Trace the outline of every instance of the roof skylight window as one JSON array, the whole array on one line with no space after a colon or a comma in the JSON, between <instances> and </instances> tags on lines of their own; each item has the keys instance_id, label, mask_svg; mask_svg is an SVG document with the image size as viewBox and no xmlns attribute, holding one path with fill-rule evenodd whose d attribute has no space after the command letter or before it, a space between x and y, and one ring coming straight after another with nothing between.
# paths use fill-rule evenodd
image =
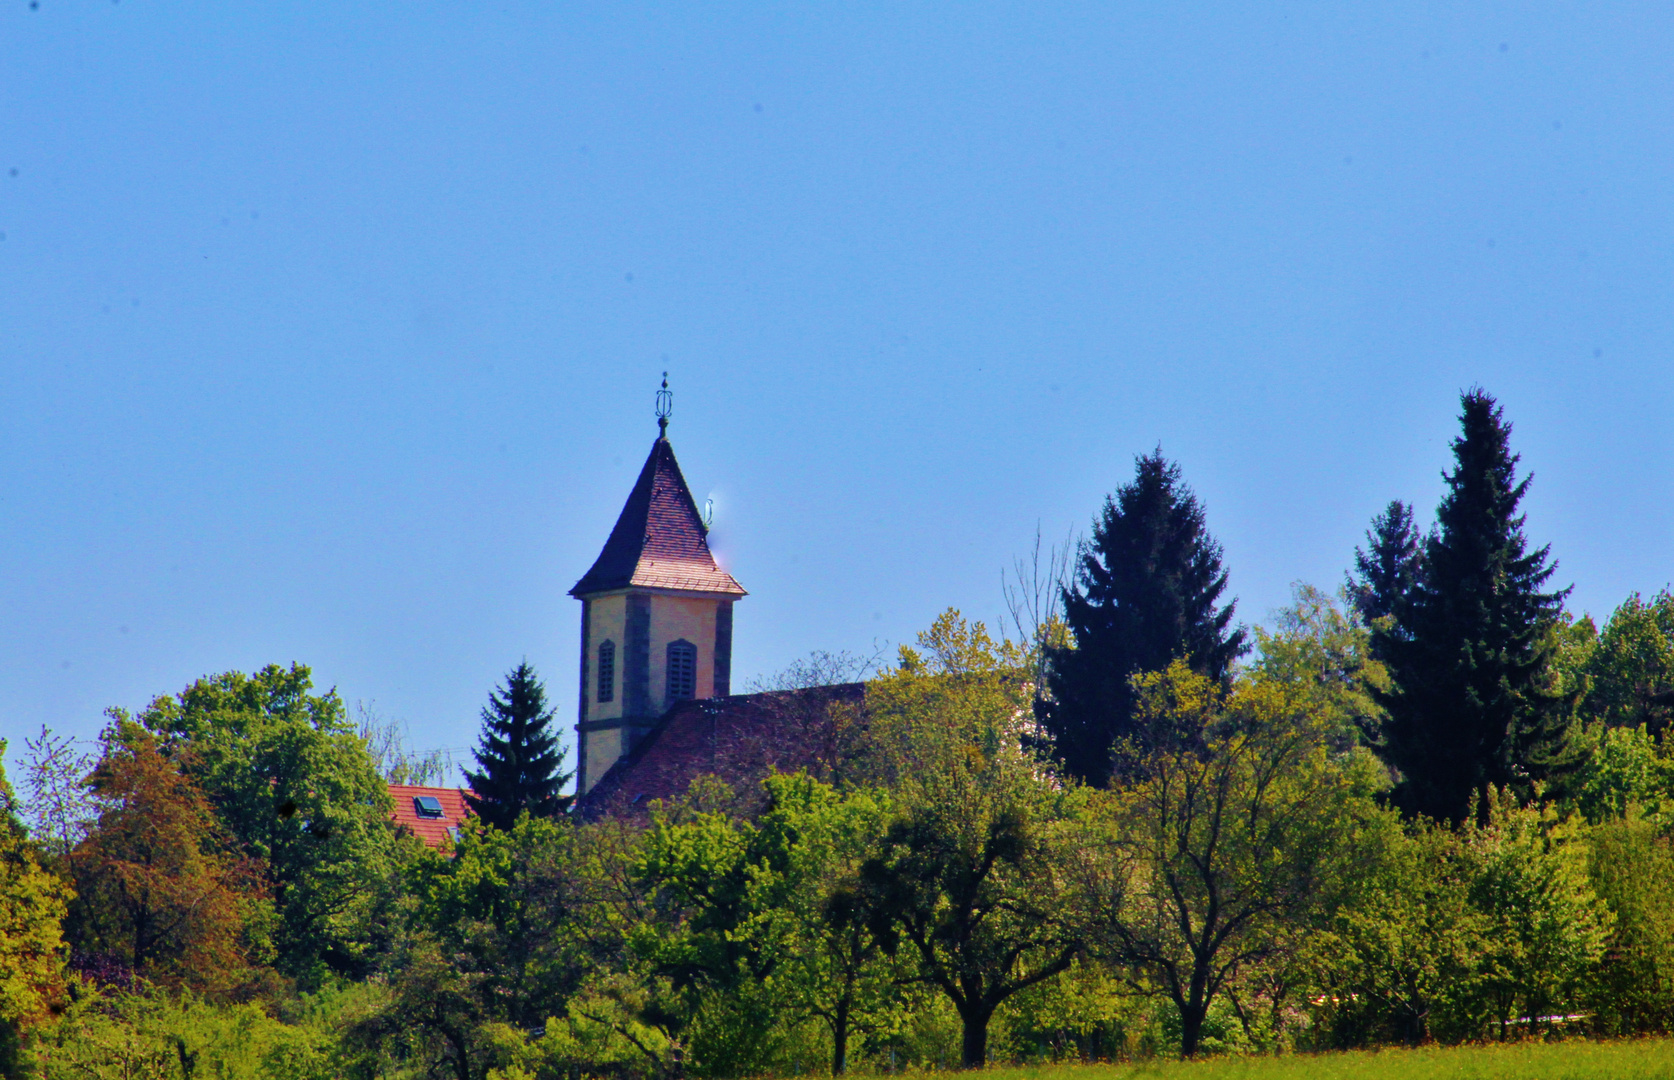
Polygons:
<instances>
[{"instance_id":1,"label":"roof skylight window","mask_svg":"<svg viewBox=\"0 0 1674 1080\"><path fill-rule=\"evenodd\" d=\"M439 799L433 796L415 796L413 800L415 810L420 818L439 819L444 818L444 811Z\"/></svg>"}]
</instances>

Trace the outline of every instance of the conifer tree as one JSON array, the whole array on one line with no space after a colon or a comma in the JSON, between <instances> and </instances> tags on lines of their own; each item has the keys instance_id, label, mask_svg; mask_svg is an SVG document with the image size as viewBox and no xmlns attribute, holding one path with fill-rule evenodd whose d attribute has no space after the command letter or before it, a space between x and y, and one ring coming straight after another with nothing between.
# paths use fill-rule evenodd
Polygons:
<instances>
[{"instance_id":1,"label":"conifer tree","mask_svg":"<svg viewBox=\"0 0 1674 1080\"><path fill-rule=\"evenodd\" d=\"M1167 735L1140 730L1135 721L1135 696L1129 680L1134 673L1164 670L1175 658L1182 658L1193 672L1224 683L1236 658L1247 650L1243 628L1229 629L1236 601L1217 607L1227 583L1220 546L1208 532L1203 508L1183 480L1178 466L1167 461L1158 450L1137 460L1135 478L1108 498L1079 557L1075 581L1063 591L1065 617L1074 645L1049 650L1048 695L1040 707L1042 725L1067 769L1088 783L1104 786L1117 766L1113 753L1126 740L1139 753Z\"/></svg>"},{"instance_id":2,"label":"conifer tree","mask_svg":"<svg viewBox=\"0 0 1674 1080\"><path fill-rule=\"evenodd\" d=\"M1568 765L1568 709L1552 687L1549 668L1558 644L1553 631L1568 591L1540 591L1557 568L1549 560L1549 545L1529 552L1518 507L1530 483L1514 474L1519 457L1509 449L1510 426L1492 397L1478 387L1462 395L1461 434L1452 444L1456 467L1444 476L1448 488L1438 509L1438 526L1424 542L1418 573L1405 602L1395 606L1394 619L1373 628L1376 647L1390 669L1391 689L1375 693L1389 714L1376 750L1401 775L1393 797L1404 811L1456 823L1486 811L1486 785L1510 785L1526 792L1529 782L1563 771Z\"/></svg>"},{"instance_id":3,"label":"conifer tree","mask_svg":"<svg viewBox=\"0 0 1674 1080\"><path fill-rule=\"evenodd\" d=\"M1366 534L1369 550L1355 549L1355 570L1347 576L1346 587L1349 598L1363 621L1370 626L1378 619L1393 616L1410 591L1416 577L1419 559L1420 536L1409 505L1399 500L1392 500L1384 511L1373 519L1372 527Z\"/></svg>"},{"instance_id":4,"label":"conifer tree","mask_svg":"<svg viewBox=\"0 0 1674 1080\"><path fill-rule=\"evenodd\" d=\"M566 752L548 727L556 713L547 706L544 687L534 669L525 660L508 674L503 690L491 691L489 705L482 710L483 729L474 755L481 772L465 774L472 791L465 797L473 812L495 828L510 829L525 810L533 817L551 817L563 814L572 800L558 791L574 774L561 771Z\"/></svg>"}]
</instances>

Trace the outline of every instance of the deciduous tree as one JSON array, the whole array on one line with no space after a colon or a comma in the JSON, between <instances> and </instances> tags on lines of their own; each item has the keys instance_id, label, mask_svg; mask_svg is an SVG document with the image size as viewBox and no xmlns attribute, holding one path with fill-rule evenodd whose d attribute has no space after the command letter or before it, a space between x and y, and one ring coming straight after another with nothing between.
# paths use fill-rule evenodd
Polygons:
<instances>
[{"instance_id":1,"label":"deciduous tree","mask_svg":"<svg viewBox=\"0 0 1674 1080\"><path fill-rule=\"evenodd\" d=\"M1180 1012L1183 1054L1195 1055L1211 1005L1241 972L1294 951L1345 880L1359 836L1376 816L1368 771L1345 766L1327 753L1328 726L1273 683L1245 683L1225 697L1220 686L1177 661L1163 672L1135 676L1136 695L1144 722L1201 736L1150 751L1141 781L1110 794L1101 906L1096 919L1104 955L1133 974L1136 991L1158 987Z\"/></svg>"},{"instance_id":2,"label":"deciduous tree","mask_svg":"<svg viewBox=\"0 0 1674 1080\"><path fill-rule=\"evenodd\" d=\"M64 951L60 927L71 891L62 880L42 867L15 814L16 801L3 769L7 741L0 739L0 1076L23 1075L20 1057L24 1035L43 1020L64 989Z\"/></svg>"},{"instance_id":3,"label":"deciduous tree","mask_svg":"<svg viewBox=\"0 0 1674 1080\"><path fill-rule=\"evenodd\" d=\"M1272 630L1256 627L1257 657L1250 669L1254 679L1276 683L1293 699L1306 702L1309 713L1325 721L1339 749L1357 743L1362 732L1378 730L1383 711L1371 695L1374 688L1388 689L1387 669L1370 655L1370 631L1351 606L1346 612L1335 599L1308 585L1298 582L1292 586L1293 603L1277 613Z\"/></svg>"},{"instance_id":4,"label":"deciduous tree","mask_svg":"<svg viewBox=\"0 0 1674 1080\"><path fill-rule=\"evenodd\" d=\"M1615 1034L1674 1029L1674 842L1659 821L1635 815L1603 823L1592 830L1587 845L1592 886L1614 916L1609 945L1589 996L1602 1030Z\"/></svg>"},{"instance_id":5,"label":"deciduous tree","mask_svg":"<svg viewBox=\"0 0 1674 1080\"><path fill-rule=\"evenodd\" d=\"M1665 590L1646 601L1636 592L1618 607L1603 629L1583 669L1591 684L1586 704L1589 712L1611 726L1645 726L1654 737L1662 738L1674 716L1674 596Z\"/></svg>"},{"instance_id":6,"label":"deciduous tree","mask_svg":"<svg viewBox=\"0 0 1674 1080\"><path fill-rule=\"evenodd\" d=\"M73 738L55 735L43 725L38 737L25 739L26 752L24 784L29 795L25 805L31 837L51 856L64 857L91 829L96 818L96 810L87 781L94 765L94 757L80 748Z\"/></svg>"},{"instance_id":7,"label":"deciduous tree","mask_svg":"<svg viewBox=\"0 0 1674 1080\"><path fill-rule=\"evenodd\" d=\"M308 667L270 665L253 675L231 672L198 680L179 694L159 697L139 716L146 728L164 737L164 750L178 756L185 771L199 784L245 854L264 870L264 885L280 917L274 936L277 967L307 986L317 984L329 970L362 973L378 907L385 902L400 851L391 822L389 794L334 690L314 695Z\"/></svg>"},{"instance_id":8,"label":"deciduous tree","mask_svg":"<svg viewBox=\"0 0 1674 1080\"><path fill-rule=\"evenodd\" d=\"M463 969L445 947L431 935L420 933L402 938L393 952L386 997L381 1006L355 1017L343 1032L345 1048L360 1053L366 1061L368 1076L380 1057L417 1066L425 1077L450 1077L454 1080L485 1080L490 1068L501 1063L495 1053L497 1026L484 1006L483 974Z\"/></svg>"},{"instance_id":9,"label":"deciduous tree","mask_svg":"<svg viewBox=\"0 0 1674 1080\"><path fill-rule=\"evenodd\" d=\"M71 853L70 862L77 894L69 918L72 944L79 955L114 959L121 967L149 981L204 991L227 991L245 984L252 976L246 929L260 924L261 872L255 861L240 854L198 786L161 752L153 734L117 713L101 737L103 751L92 777L93 792L101 809L96 829Z\"/></svg>"},{"instance_id":10,"label":"deciduous tree","mask_svg":"<svg viewBox=\"0 0 1674 1080\"><path fill-rule=\"evenodd\" d=\"M1531 807L1520 807L1514 794L1503 788L1489 793L1488 823L1465 830L1463 838L1476 869L1470 898L1486 923L1466 1020L1473 1028L1461 1033L1476 1038L1492 1035L1504 1040L1521 1031L1551 1030L1549 1017L1573 1012L1581 1004L1584 981L1602 956L1612 928L1611 911L1590 886L1586 840L1576 819L1562 820Z\"/></svg>"},{"instance_id":11,"label":"deciduous tree","mask_svg":"<svg viewBox=\"0 0 1674 1080\"><path fill-rule=\"evenodd\" d=\"M832 1075L846 1072L850 1039L876 1030L898 1013L897 966L883 956L877 935L851 901L853 893L833 889L853 872L882 831L889 801L883 795L859 789L843 795L807 774L778 774L765 780L766 809L753 820L741 820L719 811L690 812L678 807L657 810L645 837L640 872L674 916L661 924L647 954L678 985L725 996L732 1007L708 1010L708 1029L693 1044L708 1068L757 1073L770 1065L768 1040L809 1016L823 1021L832 1037Z\"/></svg>"},{"instance_id":12,"label":"deciduous tree","mask_svg":"<svg viewBox=\"0 0 1674 1080\"><path fill-rule=\"evenodd\" d=\"M692 1063L725 1075L745 1075L767 1071L774 1037L783 1031L778 1015L790 1005L779 984L795 945L796 924L791 911L792 879L788 838L780 831L737 819L725 809L705 807L703 795L657 810L643 840L636 874L649 895L655 896L659 915L631 935L632 946L654 980L666 983ZM723 795L713 801L725 807L733 801Z\"/></svg>"},{"instance_id":13,"label":"deciduous tree","mask_svg":"<svg viewBox=\"0 0 1674 1080\"><path fill-rule=\"evenodd\" d=\"M1351 897L1331 914L1321 946L1321 1010L1335 1046L1357 1046L1388 1041L1416 1045L1430 1041L1437 1021L1445 1032L1474 977L1478 957L1483 950L1486 921L1469 900L1475 873L1458 833L1427 819L1383 834L1381 846L1359 867Z\"/></svg>"},{"instance_id":14,"label":"deciduous tree","mask_svg":"<svg viewBox=\"0 0 1674 1080\"><path fill-rule=\"evenodd\" d=\"M561 1012L593 960L578 932L577 922L590 916L590 904L575 856L573 831L567 822L524 816L509 830L495 829L474 818L463 824L451 852L429 852L408 871L409 892L417 902L416 923L439 943L462 972L473 975L486 1017L524 1027L534 1027Z\"/></svg>"},{"instance_id":15,"label":"deciduous tree","mask_svg":"<svg viewBox=\"0 0 1674 1080\"><path fill-rule=\"evenodd\" d=\"M951 610L919 638L922 652L903 647L899 669L872 682L868 695L874 733L889 744L884 753L896 762L895 782L900 808L871 857L861 866L852 896L838 903L865 915L886 951L907 950L918 964L918 977L944 994L962 1020L962 1062L969 1068L986 1064L989 1024L997 1008L1014 994L1064 972L1083 946L1075 892L1062 867L1079 813L1078 791L1053 785L1045 766L1022 749L1021 738L1031 703L1020 649L992 643L981 623L969 624Z\"/></svg>"}]
</instances>

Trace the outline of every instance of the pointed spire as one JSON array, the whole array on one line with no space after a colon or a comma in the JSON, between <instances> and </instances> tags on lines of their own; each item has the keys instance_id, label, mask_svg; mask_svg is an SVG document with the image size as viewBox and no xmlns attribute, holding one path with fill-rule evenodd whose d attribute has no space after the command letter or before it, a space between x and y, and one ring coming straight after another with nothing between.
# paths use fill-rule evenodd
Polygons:
<instances>
[{"instance_id":1,"label":"pointed spire","mask_svg":"<svg viewBox=\"0 0 1674 1080\"><path fill-rule=\"evenodd\" d=\"M594 565L569 592L578 597L621 588L642 587L743 596L746 591L716 563L706 540L707 528L684 479L666 435L668 403L663 399L666 389L659 394L659 419L661 430L611 534Z\"/></svg>"}]
</instances>

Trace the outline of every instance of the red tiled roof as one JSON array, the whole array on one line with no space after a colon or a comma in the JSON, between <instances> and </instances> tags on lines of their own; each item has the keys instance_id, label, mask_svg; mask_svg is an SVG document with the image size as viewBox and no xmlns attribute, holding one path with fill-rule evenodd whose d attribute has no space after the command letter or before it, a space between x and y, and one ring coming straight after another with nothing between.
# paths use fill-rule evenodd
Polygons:
<instances>
[{"instance_id":1,"label":"red tiled roof","mask_svg":"<svg viewBox=\"0 0 1674 1080\"><path fill-rule=\"evenodd\" d=\"M577 597L630 586L743 595L746 590L717 565L707 543L705 527L666 437L657 438L610 536L594 565L569 592Z\"/></svg>"},{"instance_id":2,"label":"red tiled roof","mask_svg":"<svg viewBox=\"0 0 1674 1080\"><path fill-rule=\"evenodd\" d=\"M740 794L773 771L817 770L832 706L860 707L864 703L865 683L847 683L806 689L684 701L670 709L627 757L616 762L578 802L575 812L584 819L641 816L653 800L667 800L683 795L697 776L717 775Z\"/></svg>"},{"instance_id":3,"label":"red tiled roof","mask_svg":"<svg viewBox=\"0 0 1674 1080\"><path fill-rule=\"evenodd\" d=\"M470 813L464 798L467 789L390 784L387 789L395 805L392 817L397 826L407 828L429 847L440 847L451 841L450 829L457 829ZM414 799L421 796L433 796L439 801L443 809L443 816L439 818L419 817Z\"/></svg>"}]
</instances>

